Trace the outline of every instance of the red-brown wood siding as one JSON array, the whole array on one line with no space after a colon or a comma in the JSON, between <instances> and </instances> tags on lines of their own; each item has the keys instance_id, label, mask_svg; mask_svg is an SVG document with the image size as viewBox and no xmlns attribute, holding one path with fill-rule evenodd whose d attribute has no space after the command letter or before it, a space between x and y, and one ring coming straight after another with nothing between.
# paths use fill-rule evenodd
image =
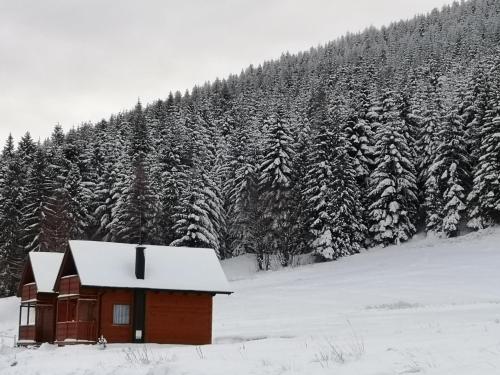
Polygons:
<instances>
[{"instance_id":1,"label":"red-brown wood siding","mask_svg":"<svg viewBox=\"0 0 500 375\"><path fill-rule=\"evenodd\" d=\"M38 292L37 297L38 304L44 304L55 305L55 304L57 301L57 294L55 293L39 293Z\"/></svg>"},{"instance_id":2,"label":"red-brown wood siding","mask_svg":"<svg viewBox=\"0 0 500 375\"><path fill-rule=\"evenodd\" d=\"M66 340L77 340L77 327L76 322L57 322L56 325L56 341L61 342L65 341Z\"/></svg>"},{"instance_id":3,"label":"red-brown wood siding","mask_svg":"<svg viewBox=\"0 0 500 375\"><path fill-rule=\"evenodd\" d=\"M94 288L89 288L81 287L78 275L69 275L60 279L59 284L60 295L58 296L57 307L56 341L61 342L75 341L86 342L86 341L95 342L98 336L97 331L98 301L97 290Z\"/></svg>"},{"instance_id":4,"label":"red-brown wood siding","mask_svg":"<svg viewBox=\"0 0 500 375\"><path fill-rule=\"evenodd\" d=\"M52 293L37 293L33 296L32 294L33 290L36 290L36 286L32 285L25 285L23 288L23 296L22 301L34 301L29 303L35 310L35 319L33 325L24 325L25 321L21 322L21 326L19 328L19 340L34 341L38 343L49 342L53 342L55 333L55 324L56 294Z\"/></svg>"},{"instance_id":5,"label":"red-brown wood siding","mask_svg":"<svg viewBox=\"0 0 500 375\"><path fill-rule=\"evenodd\" d=\"M109 343L124 343L132 341L133 303L133 290L127 290L123 289L111 290L107 289L102 293L100 303L101 303L100 312L100 328L101 332L97 333L103 335ZM113 306L116 304L130 305L129 313L130 311L129 321L129 325L113 325Z\"/></svg>"},{"instance_id":6,"label":"red-brown wood siding","mask_svg":"<svg viewBox=\"0 0 500 375\"><path fill-rule=\"evenodd\" d=\"M21 299L22 301L33 300L37 298L37 288L35 282L24 285L22 288L22 294Z\"/></svg>"},{"instance_id":7,"label":"red-brown wood siding","mask_svg":"<svg viewBox=\"0 0 500 375\"><path fill-rule=\"evenodd\" d=\"M32 325L28 326L20 326L19 329L19 340L34 341L36 341L36 329L35 325Z\"/></svg>"},{"instance_id":8,"label":"red-brown wood siding","mask_svg":"<svg viewBox=\"0 0 500 375\"><path fill-rule=\"evenodd\" d=\"M97 339L97 322L94 318L94 320L80 320L60 322L56 322L56 338L58 342L62 342L66 340L84 341L88 341L95 342ZM79 304L83 303L79 300Z\"/></svg>"},{"instance_id":9,"label":"red-brown wood siding","mask_svg":"<svg viewBox=\"0 0 500 375\"><path fill-rule=\"evenodd\" d=\"M27 259L24 265L23 272L22 272L16 295L19 297L23 298L23 287L28 284L36 282L35 281L30 261L28 256Z\"/></svg>"},{"instance_id":10,"label":"red-brown wood siding","mask_svg":"<svg viewBox=\"0 0 500 375\"><path fill-rule=\"evenodd\" d=\"M83 296L92 296L93 298L97 298L98 290L97 288L91 287L84 287L80 286L80 295Z\"/></svg>"},{"instance_id":11,"label":"red-brown wood siding","mask_svg":"<svg viewBox=\"0 0 500 375\"><path fill-rule=\"evenodd\" d=\"M212 336L212 295L208 294L191 294L160 292L148 291L146 297L146 330L145 341L153 343L194 344L198 345L203 344L210 344Z\"/></svg>"},{"instance_id":12,"label":"red-brown wood siding","mask_svg":"<svg viewBox=\"0 0 500 375\"><path fill-rule=\"evenodd\" d=\"M52 343L55 339L55 324L57 296L55 293L38 293L37 297L36 314L36 342L47 342Z\"/></svg>"},{"instance_id":13,"label":"red-brown wood siding","mask_svg":"<svg viewBox=\"0 0 500 375\"><path fill-rule=\"evenodd\" d=\"M64 295L79 294L80 292L80 281L78 276L76 275L73 275L69 276L65 276L60 279L59 286L59 293L60 295Z\"/></svg>"}]
</instances>

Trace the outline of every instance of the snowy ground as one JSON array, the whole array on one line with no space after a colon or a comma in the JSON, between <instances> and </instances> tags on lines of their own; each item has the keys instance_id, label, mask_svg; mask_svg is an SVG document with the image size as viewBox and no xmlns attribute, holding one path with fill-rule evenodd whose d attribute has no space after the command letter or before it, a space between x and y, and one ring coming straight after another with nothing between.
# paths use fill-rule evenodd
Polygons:
<instances>
[{"instance_id":1,"label":"snowy ground","mask_svg":"<svg viewBox=\"0 0 500 375\"><path fill-rule=\"evenodd\" d=\"M47 344L37 349L9 348L7 338L0 348L0 374L152 374L229 374L233 375L258 374L436 374L443 375L500 374L500 227L450 240L434 240L418 239L399 247L376 249L332 263L317 264L256 274L252 258L248 256L226 262L225 268L236 294L216 297L214 315L214 344L209 346L111 345L104 351L94 346L56 347ZM17 299L0 299L0 335L14 334L17 322Z\"/></svg>"}]
</instances>

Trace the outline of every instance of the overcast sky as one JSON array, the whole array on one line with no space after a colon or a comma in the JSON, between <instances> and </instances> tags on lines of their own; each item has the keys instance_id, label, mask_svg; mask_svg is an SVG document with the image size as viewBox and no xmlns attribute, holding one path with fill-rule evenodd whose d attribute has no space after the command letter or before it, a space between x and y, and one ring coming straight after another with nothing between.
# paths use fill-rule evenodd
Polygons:
<instances>
[{"instance_id":1,"label":"overcast sky","mask_svg":"<svg viewBox=\"0 0 500 375\"><path fill-rule=\"evenodd\" d=\"M0 142L4 142L10 131L17 140L28 130L35 139L47 137L56 123L60 123L66 130L85 121L97 121L119 111L133 107L139 97L145 103L167 96L169 91L184 90L197 84L233 73L239 73L243 67L277 57L284 51L297 52L334 39L349 31L353 33L371 25L380 26L401 19L405 19L451 2L446 0L160 0L115 0L42 0L0 0Z\"/></svg>"}]
</instances>

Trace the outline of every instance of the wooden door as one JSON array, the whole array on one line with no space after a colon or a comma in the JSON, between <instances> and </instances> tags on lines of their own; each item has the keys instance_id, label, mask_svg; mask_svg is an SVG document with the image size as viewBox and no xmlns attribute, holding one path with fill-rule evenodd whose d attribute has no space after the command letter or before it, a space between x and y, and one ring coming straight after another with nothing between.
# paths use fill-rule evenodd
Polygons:
<instances>
[{"instance_id":1,"label":"wooden door","mask_svg":"<svg viewBox=\"0 0 500 375\"><path fill-rule=\"evenodd\" d=\"M54 340L54 307L50 305L38 305L37 308L37 312L36 323L38 335L37 340L39 342L47 342L52 343Z\"/></svg>"}]
</instances>

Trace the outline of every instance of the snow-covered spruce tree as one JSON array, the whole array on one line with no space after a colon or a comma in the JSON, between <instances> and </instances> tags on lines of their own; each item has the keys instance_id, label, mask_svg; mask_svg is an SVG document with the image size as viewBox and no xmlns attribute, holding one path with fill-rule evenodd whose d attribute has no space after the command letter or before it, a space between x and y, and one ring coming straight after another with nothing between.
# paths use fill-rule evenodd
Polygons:
<instances>
[{"instance_id":1,"label":"snow-covered spruce tree","mask_svg":"<svg viewBox=\"0 0 500 375\"><path fill-rule=\"evenodd\" d=\"M207 247L214 249L218 256L220 255L221 235L224 225L224 211L220 188L221 184L217 182L217 165L214 154L207 148L210 129L203 116L195 116L196 120L191 123L193 148L192 165L188 173L188 183L181 196L174 215L175 223L173 227L175 234L175 239L170 245L175 246Z\"/></svg>"},{"instance_id":2,"label":"snow-covered spruce tree","mask_svg":"<svg viewBox=\"0 0 500 375\"><path fill-rule=\"evenodd\" d=\"M417 154L416 149L416 140L418 136L420 124L420 118L416 117L412 111L412 107L410 95L409 93L404 93L402 97L401 115L404 121L404 135L407 140L408 146L410 149L412 159L414 160L416 165Z\"/></svg>"},{"instance_id":3,"label":"snow-covered spruce tree","mask_svg":"<svg viewBox=\"0 0 500 375\"><path fill-rule=\"evenodd\" d=\"M214 187L208 175L204 170L193 167L189 173L189 184L181 197L176 213L174 217L176 221L173 228L176 238L170 245L175 246L205 247L214 249L218 255L220 244L217 231L217 223L213 222L221 215L218 211L222 206L220 199L214 192Z\"/></svg>"},{"instance_id":4,"label":"snow-covered spruce tree","mask_svg":"<svg viewBox=\"0 0 500 375\"><path fill-rule=\"evenodd\" d=\"M63 252L67 249L69 237L70 225L67 210L67 192L64 187L66 177L70 163L64 156L63 150L64 142L64 137L62 131L59 126L56 126L52 135L52 143L47 151L47 159L48 163L46 177L48 195L43 208L40 226L40 235L39 242L44 246L39 249L45 251L50 251Z\"/></svg>"},{"instance_id":5,"label":"snow-covered spruce tree","mask_svg":"<svg viewBox=\"0 0 500 375\"><path fill-rule=\"evenodd\" d=\"M176 209L179 205L182 193L186 188L187 181L186 166L181 163L180 151L174 140L170 141L166 141L165 144L161 145L158 154L158 164L160 185L158 189L159 193L159 203L161 208L158 213L157 225L158 237L162 243L169 244L175 239L175 234L173 230L175 223L175 217Z\"/></svg>"},{"instance_id":6,"label":"snow-covered spruce tree","mask_svg":"<svg viewBox=\"0 0 500 375\"><path fill-rule=\"evenodd\" d=\"M195 160L197 165L204 165L205 171L202 175L203 186L205 187L206 200L210 210L207 212L214 228L214 234L217 241L214 247L220 257L228 255L226 216L223 198L223 187L228 176L227 155L227 143L226 136L223 136L223 131L217 125L213 117L206 108L204 103L206 99L204 98L199 110L195 112L197 120L197 125L201 127L199 133L201 137L196 137L196 149L202 151L196 153ZM201 148L201 143L205 145Z\"/></svg>"},{"instance_id":7,"label":"snow-covered spruce tree","mask_svg":"<svg viewBox=\"0 0 500 375\"><path fill-rule=\"evenodd\" d=\"M62 185L54 184L44 176L33 176L36 178L41 178L41 194L37 197L35 192L34 196L41 202L39 207L33 207L35 216L41 212L40 222L35 224L35 228L38 228L38 233L34 233L30 230L27 234L32 237L32 241L29 245L30 248L36 247L40 250L45 251L57 251L62 252L66 250L68 244L68 240L85 238L85 230L89 221L89 216L86 209L87 205L79 169L77 165L73 164L70 168L68 173ZM32 214L32 220L36 222L36 217Z\"/></svg>"},{"instance_id":8,"label":"snow-covered spruce tree","mask_svg":"<svg viewBox=\"0 0 500 375\"><path fill-rule=\"evenodd\" d=\"M21 139L18 145L17 154L23 168L23 177L26 178L29 172L34 161L36 150L37 152L37 146L33 139L28 131Z\"/></svg>"},{"instance_id":9,"label":"snow-covered spruce tree","mask_svg":"<svg viewBox=\"0 0 500 375\"><path fill-rule=\"evenodd\" d=\"M68 192L65 187L66 180L71 167L71 163L66 156L72 157L71 153L65 152L65 139L64 134L60 125L56 125L52 134L50 146L47 148L46 153L47 166L44 178L44 189L47 193L41 208L40 226L37 240L40 251L53 251L64 252L67 248L72 226L68 211L69 197Z\"/></svg>"},{"instance_id":10,"label":"snow-covered spruce tree","mask_svg":"<svg viewBox=\"0 0 500 375\"><path fill-rule=\"evenodd\" d=\"M116 208L116 204L121 196L121 192L125 188L122 183L127 180L126 171L129 175L129 170L124 167L129 164L129 158L125 151L126 141L119 130L116 119L112 117L108 123L102 122L97 126L97 133L100 140L97 146L97 152L101 160L96 160L95 164L99 171L95 185L94 195L96 200L94 212L92 214L96 227L94 233L91 234L91 238L109 241L113 238L114 234L112 225Z\"/></svg>"},{"instance_id":11,"label":"snow-covered spruce tree","mask_svg":"<svg viewBox=\"0 0 500 375\"><path fill-rule=\"evenodd\" d=\"M0 254L0 298L15 295L18 286L15 280L12 276L14 272L11 268L10 264L6 258L4 258Z\"/></svg>"},{"instance_id":12,"label":"snow-covered spruce tree","mask_svg":"<svg viewBox=\"0 0 500 375\"><path fill-rule=\"evenodd\" d=\"M439 95L440 85L440 78L436 72L432 70L427 73L429 76L428 80L422 84L419 100L414 105L418 106L420 129L415 146L415 152L416 156L415 163L420 210L418 217L428 231L439 231L440 219L440 199L436 176L431 176L430 168L433 163L438 143L437 135L441 127L442 113L444 113L442 105L442 101Z\"/></svg>"},{"instance_id":13,"label":"snow-covered spruce tree","mask_svg":"<svg viewBox=\"0 0 500 375\"><path fill-rule=\"evenodd\" d=\"M227 136L214 117L214 112L208 101L208 96L206 93L198 98L198 108L193 112L194 116L194 123L196 136L194 138L194 166L201 166L201 175L206 202L209 208L208 212L208 217L212 224L216 241L212 246L221 258L227 257L230 252L228 245L228 234L226 222L226 213L223 196L223 187L230 173L227 161L228 157L228 147Z\"/></svg>"},{"instance_id":14,"label":"snow-covered spruce tree","mask_svg":"<svg viewBox=\"0 0 500 375\"><path fill-rule=\"evenodd\" d=\"M462 185L463 181L458 174L459 170L457 170L458 167L456 163L452 163L449 168L447 175L447 189L444 195L445 205L443 208L443 219L442 232L446 234L449 237L456 237L460 232L460 225L462 221L462 218L466 208L465 201L464 187Z\"/></svg>"},{"instance_id":15,"label":"snow-covered spruce tree","mask_svg":"<svg viewBox=\"0 0 500 375\"><path fill-rule=\"evenodd\" d=\"M404 124L398 106L398 95L389 89L384 96L381 123L375 137L375 161L376 167L370 177L370 185L371 189L369 196L373 203L369 207L369 215L371 219L371 226L368 230L372 233L374 243L383 245L398 244L411 238L415 232L415 227L413 221L417 204L415 170L408 145L403 133Z\"/></svg>"},{"instance_id":16,"label":"snow-covered spruce tree","mask_svg":"<svg viewBox=\"0 0 500 375\"><path fill-rule=\"evenodd\" d=\"M290 199L294 202L290 212L290 221L292 222L291 237L291 247L293 250L293 254L310 253L309 243L310 237L307 214L306 212L308 204L303 194L307 183L306 176L308 169L309 158L311 147L312 135L309 118L308 114L301 110L304 100L293 110L291 121L291 126L295 140L293 147L295 151L293 161L292 159L293 171L292 177L293 181ZM294 260L290 258L290 263Z\"/></svg>"},{"instance_id":17,"label":"snow-covered spruce tree","mask_svg":"<svg viewBox=\"0 0 500 375\"><path fill-rule=\"evenodd\" d=\"M484 123L485 112L487 105L488 83L488 62L482 61L472 69L474 70L469 74L464 97L460 104L461 108L461 115L465 126L467 145L467 149L471 159L471 166L475 166L478 161L481 143L480 131Z\"/></svg>"},{"instance_id":18,"label":"snow-covered spruce tree","mask_svg":"<svg viewBox=\"0 0 500 375\"><path fill-rule=\"evenodd\" d=\"M65 140L65 137L64 132L61 125L59 123L54 126L54 127L53 131L51 135L51 146L54 148L62 148L64 144Z\"/></svg>"},{"instance_id":19,"label":"snow-covered spruce tree","mask_svg":"<svg viewBox=\"0 0 500 375\"><path fill-rule=\"evenodd\" d=\"M109 196L98 208L95 213L98 218L100 214L100 228L101 234L105 235L104 240L121 242L122 230L126 224L127 203L128 191L132 183L133 177L133 172L130 160L129 154L122 149L120 157L114 164L109 180L110 185Z\"/></svg>"},{"instance_id":20,"label":"snow-covered spruce tree","mask_svg":"<svg viewBox=\"0 0 500 375\"><path fill-rule=\"evenodd\" d=\"M228 228L231 241L230 246L232 255L234 256L246 253L255 253L256 235L256 230L255 226L258 220L257 203L257 170L256 166L257 152L251 145L246 129L242 126L239 130L235 132L232 138L233 148L230 157L230 166L234 171L234 176L226 181L225 188L227 192L228 210Z\"/></svg>"},{"instance_id":21,"label":"snow-covered spruce tree","mask_svg":"<svg viewBox=\"0 0 500 375\"><path fill-rule=\"evenodd\" d=\"M133 167L133 175L126 181L127 185L121 193L120 200L117 204L117 211L114 216L116 228L116 238L129 243L155 243L156 238L152 238L154 221L155 218L154 213L156 209L156 196L151 192L146 168L143 163L139 163Z\"/></svg>"},{"instance_id":22,"label":"snow-covered spruce tree","mask_svg":"<svg viewBox=\"0 0 500 375\"><path fill-rule=\"evenodd\" d=\"M0 272L5 272L8 266L10 274L4 282L4 292L0 290L0 294L9 293L15 290L15 286L19 279L25 252L21 245L22 229L20 223L22 217L21 212L24 200L25 190L25 181L23 177L21 161L18 157L14 150L13 138L9 135L5 146L3 150L0 165L1 170L0 191L0 233Z\"/></svg>"},{"instance_id":23,"label":"snow-covered spruce tree","mask_svg":"<svg viewBox=\"0 0 500 375\"><path fill-rule=\"evenodd\" d=\"M86 212L85 218L84 231L79 238L92 239L99 226L99 221L94 214L97 208L100 204L97 198L97 185L99 178L104 172L103 162L104 158L99 145L101 140L96 132L92 131L95 130L86 123L81 129L81 134L76 136L76 147L78 152L71 164L77 165L81 179L80 186L80 193L82 198L81 209Z\"/></svg>"},{"instance_id":24,"label":"snow-covered spruce tree","mask_svg":"<svg viewBox=\"0 0 500 375\"><path fill-rule=\"evenodd\" d=\"M419 206L422 212L423 210L425 214L425 229L427 233L437 233L441 231L442 224L443 220L442 219L443 195L440 186L440 176L430 171L424 185L425 193L423 204Z\"/></svg>"},{"instance_id":25,"label":"snow-covered spruce tree","mask_svg":"<svg viewBox=\"0 0 500 375\"><path fill-rule=\"evenodd\" d=\"M130 124L131 130L129 148L128 152L131 162L131 169L132 173L127 181L122 181L124 185L115 209L112 225L114 236L116 239L130 243L155 243L156 238L153 238L157 205L157 197L151 189L149 179L149 173L150 169L147 160L147 156L151 149L150 140L146 123L146 118L140 102L138 102L134 110L130 115Z\"/></svg>"},{"instance_id":26,"label":"snow-covered spruce tree","mask_svg":"<svg viewBox=\"0 0 500 375\"><path fill-rule=\"evenodd\" d=\"M382 104L381 99L382 95L378 91L374 90L369 93L369 104L368 109L365 115L365 118L369 125L374 137L380 126L381 117L382 113ZM372 142L375 142L374 138Z\"/></svg>"},{"instance_id":27,"label":"snow-covered spruce tree","mask_svg":"<svg viewBox=\"0 0 500 375\"><path fill-rule=\"evenodd\" d=\"M19 169L18 168L19 175L18 177L23 183L22 195L23 203L21 210L20 223L21 237L19 245L26 252L25 247L26 243L23 241L24 233L28 228L30 226L25 222L24 217L26 213L25 207L31 204L31 197L29 193L31 186L29 178L31 174L34 163L38 161L35 159L37 151L37 146L33 141L29 133L26 133L20 140L16 153L16 157Z\"/></svg>"},{"instance_id":28,"label":"snow-covered spruce tree","mask_svg":"<svg viewBox=\"0 0 500 375\"><path fill-rule=\"evenodd\" d=\"M209 216L213 223L218 245L215 249L220 257L227 257L230 252L227 241L227 220L226 211L224 205L222 190L224 183L225 170L224 159L222 155L222 150L218 148L217 152L215 164L206 176L205 184L208 203L210 207Z\"/></svg>"},{"instance_id":29,"label":"snow-covered spruce tree","mask_svg":"<svg viewBox=\"0 0 500 375\"><path fill-rule=\"evenodd\" d=\"M81 184L83 196L85 203L84 207L87 212L87 220L84 238L93 239L100 226L100 219L94 214L101 203L98 198L98 185L101 176L105 174L104 165L104 157L100 144L107 122L103 120L96 125L95 133L91 133L90 140L85 137L81 140L86 142L87 146L81 153L76 163L79 168L82 180Z\"/></svg>"},{"instance_id":30,"label":"snow-covered spruce tree","mask_svg":"<svg viewBox=\"0 0 500 375\"><path fill-rule=\"evenodd\" d=\"M47 228L42 224L44 220L44 213L47 209L46 205L51 194L52 182L48 174L48 164L46 152L42 146L38 145L34 157L33 164L28 176L25 204L22 210L22 218L21 225L23 229L22 242L26 252L33 251L49 250L49 244L42 242L49 237L42 232Z\"/></svg>"},{"instance_id":31,"label":"snow-covered spruce tree","mask_svg":"<svg viewBox=\"0 0 500 375\"><path fill-rule=\"evenodd\" d=\"M292 250L289 246L291 242L292 225L290 221L291 199L293 169L292 162L294 155L293 142L286 113L285 105L279 99L275 109L266 118L267 135L265 140L263 161L259 167L259 178L258 183L259 203L262 214L260 222L259 245L257 253L260 268L265 269L269 268L269 254L274 253L280 256L283 264L287 266Z\"/></svg>"},{"instance_id":32,"label":"snow-covered spruce tree","mask_svg":"<svg viewBox=\"0 0 500 375\"><path fill-rule=\"evenodd\" d=\"M203 188L201 180L200 172L193 168L189 172L189 179L190 183L184 191L176 213L174 217L176 221L173 228L177 238L169 245L173 246L210 247L211 244L216 242L213 227L208 217L208 206L204 204L204 199Z\"/></svg>"},{"instance_id":33,"label":"snow-covered spruce tree","mask_svg":"<svg viewBox=\"0 0 500 375\"><path fill-rule=\"evenodd\" d=\"M235 119L237 124L232 132L227 136L226 177L223 193L227 216L227 240L228 256L235 256L244 253L257 253L257 231L259 219L257 192L258 168L261 156L260 146L263 135L258 129L262 124L262 113L258 107L256 97L247 89L237 97L234 103L234 108L237 114Z\"/></svg>"},{"instance_id":34,"label":"snow-covered spruce tree","mask_svg":"<svg viewBox=\"0 0 500 375\"><path fill-rule=\"evenodd\" d=\"M347 148L349 155L352 159L357 181L361 189L366 191L369 176L373 167L373 133L370 125L367 121L354 111L352 111L345 122L344 128L343 130L347 144Z\"/></svg>"},{"instance_id":35,"label":"snow-covered spruce tree","mask_svg":"<svg viewBox=\"0 0 500 375\"><path fill-rule=\"evenodd\" d=\"M83 239L85 236L85 230L89 222L89 214L87 211L88 204L86 195L79 168L77 164L73 164L70 169L66 178L64 186L64 190L66 203L66 212L70 227L69 230L69 239Z\"/></svg>"},{"instance_id":36,"label":"snow-covered spruce tree","mask_svg":"<svg viewBox=\"0 0 500 375\"><path fill-rule=\"evenodd\" d=\"M349 110L346 120L344 120L343 132L345 136L348 154L353 162L356 178L360 194L362 212L364 227L366 230L369 220L366 209L370 202L368 197L369 189L369 178L374 166L373 158L374 142L374 133L372 130L372 124L367 120L359 109Z\"/></svg>"},{"instance_id":37,"label":"snow-covered spruce tree","mask_svg":"<svg viewBox=\"0 0 500 375\"><path fill-rule=\"evenodd\" d=\"M164 104L163 114L158 114L157 119L161 122L155 149L150 154L151 174L152 178L151 180L152 186L158 197L159 208L155 222L156 237L160 243L168 244L176 239L176 235L173 229L176 221L175 216L179 207L181 197L186 188L188 181L187 171L189 167L186 160L185 153L186 149L189 149L187 130L181 122L179 106L174 100L174 96L170 94L167 100Z\"/></svg>"},{"instance_id":38,"label":"snow-covered spruce tree","mask_svg":"<svg viewBox=\"0 0 500 375\"><path fill-rule=\"evenodd\" d=\"M353 167L353 159L348 155L346 142L341 133L341 127L337 119L330 118L325 107L319 108L313 121L313 127L316 133L313 139L308 171L305 178L306 182L306 187L303 193L307 202L307 211L311 236L310 248L322 259L333 260L343 256L359 252L363 238L364 227L362 223L359 190L356 181L356 174Z\"/></svg>"},{"instance_id":39,"label":"snow-covered spruce tree","mask_svg":"<svg viewBox=\"0 0 500 375\"><path fill-rule=\"evenodd\" d=\"M67 192L63 187L53 186L51 188L51 193L47 200L47 201L43 208L41 226L40 243L44 245L40 250L45 251L65 252L67 248L70 237L71 223L68 212L68 197Z\"/></svg>"},{"instance_id":40,"label":"snow-covered spruce tree","mask_svg":"<svg viewBox=\"0 0 500 375\"><path fill-rule=\"evenodd\" d=\"M434 216L430 216L426 227L430 231L441 232L450 237L458 235L460 225L463 221L466 207L465 202L466 195L470 185L470 171L469 158L462 119L458 114L456 106L448 109L442 121L442 127L437 136L438 141L433 162L429 169L429 174L427 185L429 192L427 196L436 199L432 202L428 201L427 205L428 209L434 204L432 212Z\"/></svg>"},{"instance_id":41,"label":"snow-covered spruce tree","mask_svg":"<svg viewBox=\"0 0 500 375\"><path fill-rule=\"evenodd\" d=\"M473 185L472 190L468 197L470 219L468 224L471 228L480 229L500 222L500 77L500 62L498 61L490 73L490 80L488 94L487 105L484 118L484 124L479 128L478 133L481 140L481 144L478 155L478 160L473 172Z\"/></svg>"}]
</instances>

